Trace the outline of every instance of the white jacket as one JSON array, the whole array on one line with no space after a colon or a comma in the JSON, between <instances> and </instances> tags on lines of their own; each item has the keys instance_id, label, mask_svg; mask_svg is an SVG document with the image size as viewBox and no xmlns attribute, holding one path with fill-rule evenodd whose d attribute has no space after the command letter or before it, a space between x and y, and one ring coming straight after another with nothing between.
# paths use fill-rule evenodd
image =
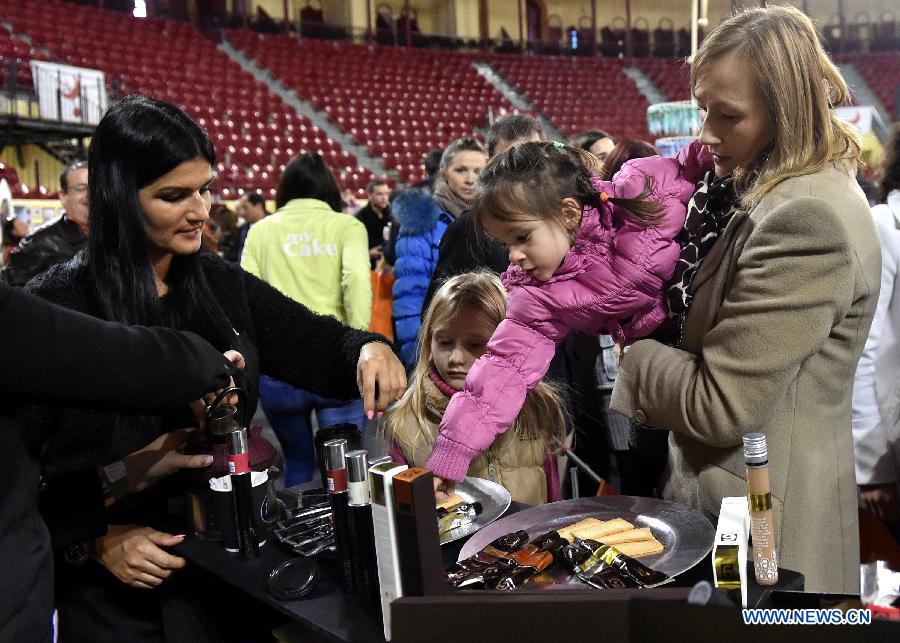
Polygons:
<instances>
[{"instance_id":1,"label":"white jacket","mask_svg":"<svg viewBox=\"0 0 900 643\"><path fill-rule=\"evenodd\" d=\"M857 484L876 484L900 481L900 189L889 192L886 204L876 205L872 210L880 240L882 252L882 273L879 299L869 336L857 368L854 387L852 428L855 450Z\"/></svg>"}]
</instances>

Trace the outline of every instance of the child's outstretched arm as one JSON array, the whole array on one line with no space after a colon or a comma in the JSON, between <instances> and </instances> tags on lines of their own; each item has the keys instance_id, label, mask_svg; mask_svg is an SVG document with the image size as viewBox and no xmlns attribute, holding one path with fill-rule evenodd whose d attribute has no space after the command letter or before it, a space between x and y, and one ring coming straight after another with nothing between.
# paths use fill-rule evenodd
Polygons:
<instances>
[{"instance_id":1,"label":"child's outstretched arm","mask_svg":"<svg viewBox=\"0 0 900 643\"><path fill-rule=\"evenodd\" d=\"M569 328L554 319L536 320L534 313L544 309L525 288L510 296L506 318L495 330L485 352L475 363L467 375L464 390L454 395L445 413L431 454L426 465L436 476L446 480L463 480L472 460L490 447L497 435L507 430L521 411L526 396L540 381L547 372L557 344L564 338Z\"/></svg>"}]
</instances>

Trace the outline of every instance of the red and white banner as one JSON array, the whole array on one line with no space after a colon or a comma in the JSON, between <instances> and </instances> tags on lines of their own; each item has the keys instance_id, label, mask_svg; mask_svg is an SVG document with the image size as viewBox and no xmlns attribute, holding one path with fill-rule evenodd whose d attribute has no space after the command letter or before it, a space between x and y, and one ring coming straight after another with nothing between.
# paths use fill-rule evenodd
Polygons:
<instances>
[{"instance_id":1,"label":"red and white banner","mask_svg":"<svg viewBox=\"0 0 900 643\"><path fill-rule=\"evenodd\" d=\"M870 106L844 106L836 108L835 113L842 120L852 125L862 133L868 133L872 129L874 109Z\"/></svg>"},{"instance_id":2,"label":"red and white banner","mask_svg":"<svg viewBox=\"0 0 900 643\"><path fill-rule=\"evenodd\" d=\"M35 89L38 99L41 118L51 120L92 125L96 125L106 110L107 102L104 71L82 68L50 62L30 60Z\"/></svg>"}]
</instances>

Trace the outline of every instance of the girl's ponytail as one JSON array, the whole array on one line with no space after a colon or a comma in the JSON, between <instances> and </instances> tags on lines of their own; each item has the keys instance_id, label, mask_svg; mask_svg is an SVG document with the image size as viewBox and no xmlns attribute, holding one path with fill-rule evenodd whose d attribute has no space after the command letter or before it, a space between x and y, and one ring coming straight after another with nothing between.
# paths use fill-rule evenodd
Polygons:
<instances>
[{"instance_id":1,"label":"girl's ponytail","mask_svg":"<svg viewBox=\"0 0 900 643\"><path fill-rule=\"evenodd\" d=\"M602 175L603 163L595 156L586 150L565 146L565 151L571 151L578 159L583 169L583 174L579 173L578 181L580 192L582 189L587 197L584 201L602 211L603 204L607 202L611 203L622 209L628 216L647 225L655 225L662 215L662 205L646 200L652 191L651 179L647 176L644 188L640 194L631 198L612 197L605 192L599 191L594 187L591 177Z\"/></svg>"}]
</instances>

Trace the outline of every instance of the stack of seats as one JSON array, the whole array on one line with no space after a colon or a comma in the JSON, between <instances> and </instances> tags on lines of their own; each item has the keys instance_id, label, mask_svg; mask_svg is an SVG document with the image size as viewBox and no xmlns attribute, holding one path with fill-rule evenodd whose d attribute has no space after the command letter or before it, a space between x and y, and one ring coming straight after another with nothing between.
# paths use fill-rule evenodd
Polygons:
<instances>
[{"instance_id":1,"label":"stack of seats","mask_svg":"<svg viewBox=\"0 0 900 643\"><path fill-rule=\"evenodd\" d=\"M32 75L29 60L45 60L49 58L46 52L33 46L21 37L10 33L0 25L0 88L5 91L9 89L11 84L10 73L13 69L15 74L16 92L30 93L34 92Z\"/></svg>"},{"instance_id":2,"label":"stack of seats","mask_svg":"<svg viewBox=\"0 0 900 643\"><path fill-rule=\"evenodd\" d=\"M0 14L13 25L14 32L29 35L34 44L46 48L52 59L78 66L104 70L110 96L141 93L177 104L206 128L215 145L219 162L214 189L226 199L235 198L242 189L258 190L271 199L285 163L296 153L318 151L326 158L344 188L350 188L361 196L372 174L358 166L357 159L280 99L216 48L215 44L187 23L158 19L137 19L123 13L56 0L23 3L19 0L0 0Z\"/></svg>"},{"instance_id":3,"label":"stack of seats","mask_svg":"<svg viewBox=\"0 0 900 643\"><path fill-rule=\"evenodd\" d=\"M643 58L635 59L635 63L671 101L689 100L691 96L690 89L690 69L688 64L682 59Z\"/></svg>"},{"instance_id":4,"label":"stack of seats","mask_svg":"<svg viewBox=\"0 0 900 643\"><path fill-rule=\"evenodd\" d=\"M876 52L874 53L855 53L839 54L834 57L840 62L848 62L854 65L893 119L900 120L899 106L895 103L895 95L896 89L900 84L900 52Z\"/></svg>"},{"instance_id":5,"label":"stack of seats","mask_svg":"<svg viewBox=\"0 0 900 643\"><path fill-rule=\"evenodd\" d=\"M299 41L285 35L264 35L236 29L225 34L229 40L301 97L326 114L338 127L352 136L356 142L367 147L371 155L382 158L388 168L396 169L402 181L410 183L420 180L423 174L422 157L430 150L444 147L455 138L472 134L476 127L487 125L488 114L512 109L511 105L474 70L471 55L439 50L408 50L398 47L377 45L372 46L314 40Z\"/></svg>"},{"instance_id":6,"label":"stack of seats","mask_svg":"<svg viewBox=\"0 0 900 643\"><path fill-rule=\"evenodd\" d=\"M648 103L633 81L623 72L624 62L617 59L569 57L531 57L494 55L491 62L498 71L523 94L566 135L572 136L586 129L600 128L609 131L614 138L634 138L653 141L647 129L646 111Z\"/></svg>"}]
</instances>

